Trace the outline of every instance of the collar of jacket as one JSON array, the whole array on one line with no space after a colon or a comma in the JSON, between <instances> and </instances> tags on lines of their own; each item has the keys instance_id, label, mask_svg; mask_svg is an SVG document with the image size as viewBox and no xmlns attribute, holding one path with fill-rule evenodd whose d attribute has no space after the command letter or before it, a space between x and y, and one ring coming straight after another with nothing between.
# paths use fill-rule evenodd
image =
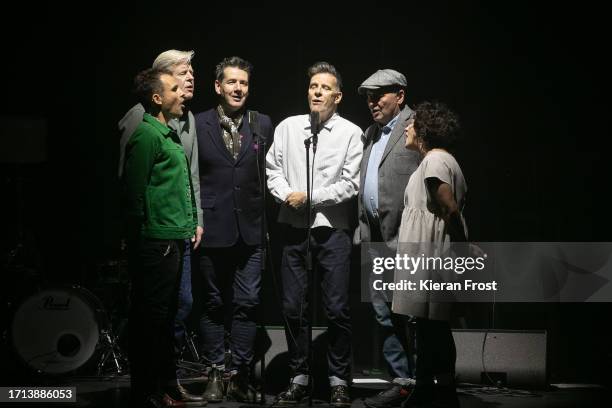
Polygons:
<instances>
[{"instance_id":1,"label":"collar of jacket","mask_svg":"<svg viewBox=\"0 0 612 408\"><path fill-rule=\"evenodd\" d=\"M143 118L144 121L150 124L155 128L164 136L168 135L172 130L167 126L163 124L157 119L148 113L145 112Z\"/></svg>"},{"instance_id":2,"label":"collar of jacket","mask_svg":"<svg viewBox=\"0 0 612 408\"><path fill-rule=\"evenodd\" d=\"M325 129L330 132L331 132L332 129L334 125L338 120L341 116L336 112L334 112L334 113L331 117L327 119L327 121L321 124L321 129ZM310 120L308 115L306 115L307 125L303 128L308 130L312 129L311 128Z\"/></svg>"}]
</instances>

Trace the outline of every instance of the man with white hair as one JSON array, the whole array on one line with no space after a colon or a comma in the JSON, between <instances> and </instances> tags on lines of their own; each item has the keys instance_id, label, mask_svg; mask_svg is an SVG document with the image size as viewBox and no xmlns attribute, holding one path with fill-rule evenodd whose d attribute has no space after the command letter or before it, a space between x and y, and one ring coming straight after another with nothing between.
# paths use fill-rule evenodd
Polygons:
<instances>
[{"instance_id":1,"label":"man with white hair","mask_svg":"<svg viewBox=\"0 0 612 408\"><path fill-rule=\"evenodd\" d=\"M203 231L203 217L200 202L200 188L198 164L198 149L195 128L195 120L191 111L184 109L181 117L169 121L168 126L175 131L178 135L188 160L197 212L198 223L195 236L192 240L185 240L182 271L178 297L178 306L175 321L175 346L179 349L184 342L185 334L185 326L184 322L190 313L193 301L191 286L191 252L199 247ZM194 93L194 74L191 62L195 51L183 51L171 49L160 53L153 62L152 68L157 70L168 71L176 78L183 92L185 101L192 100ZM138 103L131 108L118 123L121 134L118 175L121 179L123 175L125 162L125 150L131 136L143 119L145 109L142 104Z\"/></svg>"}]
</instances>

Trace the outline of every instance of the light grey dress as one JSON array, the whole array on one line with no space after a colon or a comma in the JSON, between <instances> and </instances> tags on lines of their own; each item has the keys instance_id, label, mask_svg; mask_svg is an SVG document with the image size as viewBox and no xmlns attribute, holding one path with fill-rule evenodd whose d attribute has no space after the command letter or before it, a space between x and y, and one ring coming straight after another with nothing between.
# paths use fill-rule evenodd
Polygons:
<instances>
[{"instance_id":1,"label":"light grey dress","mask_svg":"<svg viewBox=\"0 0 612 408\"><path fill-rule=\"evenodd\" d=\"M462 215L467 187L463 174L455 158L447 152L438 150L431 150L424 158L419 166L411 176L404 193L404 205L398 239L398 254L402 257L406 254L413 257L426 256L438 256L444 253L449 246L450 240L445 221L441 218L437 203L428 190L426 184L427 178L435 178L450 185L457 203L466 237L467 229ZM392 309L394 313L438 320L446 320L450 318L450 303L432 302L428 291L395 291L393 295ZM396 283L405 280L416 280L428 278L427 274L433 272L420 270L413 275L408 271L401 269L396 269L394 279Z\"/></svg>"}]
</instances>

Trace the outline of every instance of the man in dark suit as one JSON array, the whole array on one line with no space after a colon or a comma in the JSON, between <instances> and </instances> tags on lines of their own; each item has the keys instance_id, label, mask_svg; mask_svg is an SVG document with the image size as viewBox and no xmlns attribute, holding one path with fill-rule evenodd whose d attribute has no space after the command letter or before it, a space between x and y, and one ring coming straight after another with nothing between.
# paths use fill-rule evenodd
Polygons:
<instances>
[{"instance_id":1,"label":"man in dark suit","mask_svg":"<svg viewBox=\"0 0 612 408\"><path fill-rule=\"evenodd\" d=\"M414 113L406 104L405 97L406 79L404 75L392 69L383 69L376 72L363 82L358 89L359 93L367 96L368 107L375 123L366 130L364 136L364 152L360 170L359 211L359 233L357 237L364 244L374 243L370 248L370 252L378 250L375 243L384 243L387 250L394 256L397 249L397 239L404 203L404 192L410 176L418 166L420 160L418 154L404 148L404 130L414 119ZM383 353L394 380L391 388L364 401L367 406L373 408L389 408L399 406L408 395L414 378L414 350L404 350L396 334L403 335L402 321L393 317L383 292L372 292L372 302L377 321L381 325L383 333Z\"/></svg>"},{"instance_id":2,"label":"man in dark suit","mask_svg":"<svg viewBox=\"0 0 612 408\"><path fill-rule=\"evenodd\" d=\"M219 96L219 106L195 116L199 155L199 166L204 227L200 260L205 303L200 322L203 356L212 367L204 397L211 402L221 401L223 397L222 375L225 370L224 324L227 311L231 313L231 349L230 382L227 392L227 398L245 402L256 402L261 397L250 384L250 368L254 355L253 349L256 331L255 311L258 305L261 280L261 227L263 211L260 182L265 176L260 171L265 153L259 147L264 139L272 140L273 128L269 116L246 111L252 65L238 56L222 60L216 67L215 91Z\"/></svg>"}]
</instances>

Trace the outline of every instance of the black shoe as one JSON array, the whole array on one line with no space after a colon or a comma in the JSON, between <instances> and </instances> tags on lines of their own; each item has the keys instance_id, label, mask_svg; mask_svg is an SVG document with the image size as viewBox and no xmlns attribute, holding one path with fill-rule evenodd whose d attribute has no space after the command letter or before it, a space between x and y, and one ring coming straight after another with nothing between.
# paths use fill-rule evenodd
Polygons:
<instances>
[{"instance_id":1,"label":"black shoe","mask_svg":"<svg viewBox=\"0 0 612 408\"><path fill-rule=\"evenodd\" d=\"M274 405L296 405L304 401L310 395L308 386L304 386L296 383L291 383L286 391L283 392L278 395Z\"/></svg>"},{"instance_id":2,"label":"black shoe","mask_svg":"<svg viewBox=\"0 0 612 408\"><path fill-rule=\"evenodd\" d=\"M162 397L158 395L152 395L148 397L147 397L144 402L140 403L138 403L134 401L130 401L130 407L153 408L163 408L162 401Z\"/></svg>"},{"instance_id":3,"label":"black shoe","mask_svg":"<svg viewBox=\"0 0 612 408\"><path fill-rule=\"evenodd\" d=\"M429 407L434 398L434 387L433 383L428 383L414 386L409 395L401 404L401 408L420 408Z\"/></svg>"},{"instance_id":4,"label":"black shoe","mask_svg":"<svg viewBox=\"0 0 612 408\"><path fill-rule=\"evenodd\" d=\"M209 402L222 402L224 393L223 386L223 373L219 370L217 368L213 367L210 372L207 386L203 395L203 398Z\"/></svg>"},{"instance_id":5,"label":"black shoe","mask_svg":"<svg viewBox=\"0 0 612 408\"><path fill-rule=\"evenodd\" d=\"M330 404L331 407L347 407L351 405L351 401L349 393L349 387L346 385L337 385L331 387L331 391Z\"/></svg>"},{"instance_id":6,"label":"black shoe","mask_svg":"<svg viewBox=\"0 0 612 408\"><path fill-rule=\"evenodd\" d=\"M255 389L249 382L247 371L241 371L231 376L226 393L226 399L229 401L233 401L253 403L258 403L262 402L262 394Z\"/></svg>"},{"instance_id":7,"label":"black shoe","mask_svg":"<svg viewBox=\"0 0 612 408\"><path fill-rule=\"evenodd\" d=\"M435 389L434 396L430 404L426 406L429 408L460 408L459 400L454 386L436 386Z\"/></svg>"},{"instance_id":8,"label":"black shoe","mask_svg":"<svg viewBox=\"0 0 612 408\"><path fill-rule=\"evenodd\" d=\"M403 401L409 397L413 389L413 385L401 385L396 383L392 383L392 387L372 397L367 398L363 401L365 405L370 408L393 408L400 407Z\"/></svg>"},{"instance_id":9,"label":"black shoe","mask_svg":"<svg viewBox=\"0 0 612 408\"><path fill-rule=\"evenodd\" d=\"M203 404L198 406L205 406L207 403L203 396L191 394L183 386L179 384L177 387L177 392L179 393L180 397L181 400L187 402L196 402L201 403Z\"/></svg>"}]
</instances>

